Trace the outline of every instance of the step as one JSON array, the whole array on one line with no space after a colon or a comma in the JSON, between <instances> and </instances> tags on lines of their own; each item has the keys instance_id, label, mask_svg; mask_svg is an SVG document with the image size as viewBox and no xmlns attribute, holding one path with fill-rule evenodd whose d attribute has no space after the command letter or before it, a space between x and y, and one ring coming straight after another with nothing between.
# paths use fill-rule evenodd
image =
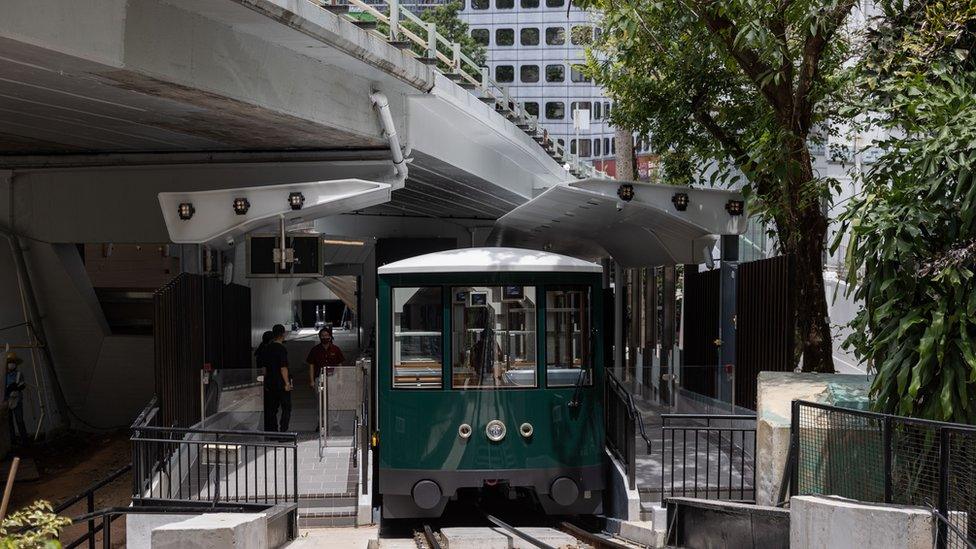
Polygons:
<instances>
[{"instance_id":1,"label":"step","mask_svg":"<svg viewBox=\"0 0 976 549\"><path fill-rule=\"evenodd\" d=\"M298 514L299 528L315 528L349 526L355 526L356 522L358 509L356 505L349 506L320 508L318 507L300 508Z\"/></svg>"},{"instance_id":2,"label":"step","mask_svg":"<svg viewBox=\"0 0 976 549\"><path fill-rule=\"evenodd\" d=\"M656 522L646 520L636 521L623 521L618 519L606 518L606 531L617 538L643 547L662 548L666 546L666 537L667 531L663 519Z\"/></svg>"},{"instance_id":3,"label":"step","mask_svg":"<svg viewBox=\"0 0 976 549\"><path fill-rule=\"evenodd\" d=\"M358 504L357 494L352 493L346 494L332 494L310 495L300 495L298 503L300 509L327 509L354 506Z\"/></svg>"},{"instance_id":4,"label":"step","mask_svg":"<svg viewBox=\"0 0 976 549\"><path fill-rule=\"evenodd\" d=\"M376 21L372 21L354 20L352 23L361 29L368 30L372 30L376 29L378 25Z\"/></svg>"},{"instance_id":5,"label":"step","mask_svg":"<svg viewBox=\"0 0 976 549\"><path fill-rule=\"evenodd\" d=\"M347 5L320 4L320 7L335 14L346 14L349 10L349 6Z\"/></svg>"},{"instance_id":6,"label":"step","mask_svg":"<svg viewBox=\"0 0 976 549\"><path fill-rule=\"evenodd\" d=\"M408 49L413 46L413 42L406 40L388 40L388 44L399 49Z\"/></svg>"},{"instance_id":7,"label":"step","mask_svg":"<svg viewBox=\"0 0 976 549\"><path fill-rule=\"evenodd\" d=\"M423 64L428 65L435 65L440 61L436 58L432 58L424 56L422 57L418 57L417 60Z\"/></svg>"}]
</instances>

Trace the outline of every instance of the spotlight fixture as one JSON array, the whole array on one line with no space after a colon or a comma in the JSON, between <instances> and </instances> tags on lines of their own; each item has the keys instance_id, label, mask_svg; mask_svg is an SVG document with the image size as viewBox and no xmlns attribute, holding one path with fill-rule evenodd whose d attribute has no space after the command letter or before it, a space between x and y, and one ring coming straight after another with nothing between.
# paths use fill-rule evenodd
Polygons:
<instances>
[{"instance_id":1,"label":"spotlight fixture","mask_svg":"<svg viewBox=\"0 0 976 549\"><path fill-rule=\"evenodd\" d=\"M291 192L288 197L288 202L292 210L299 210L303 207L305 200L304 195L300 192Z\"/></svg>"},{"instance_id":2,"label":"spotlight fixture","mask_svg":"<svg viewBox=\"0 0 976 549\"><path fill-rule=\"evenodd\" d=\"M180 203L178 207L178 214L180 219L185 221L191 219L195 213L195 209L192 203Z\"/></svg>"},{"instance_id":3,"label":"spotlight fixture","mask_svg":"<svg viewBox=\"0 0 976 549\"><path fill-rule=\"evenodd\" d=\"M250 205L249 200L245 197L238 197L233 199L233 208L234 212L238 215L245 215L249 211Z\"/></svg>"},{"instance_id":4,"label":"spotlight fixture","mask_svg":"<svg viewBox=\"0 0 976 549\"><path fill-rule=\"evenodd\" d=\"M689 197L687 193L675 193L672 197L672 202L674 206L677 211L686 211L689 203Z\"/></svg>"},{"instance_id":5,"label":"spotlight fixture","mask_svg":"<svg viewBox=\"0 0 976 549\"><path fill-rule=\"evenodd\" d=\"M728 200L725 206L726 211L732 216L738 216L743 214L744 208L744 202L740 200Z\"/></svg>"},{"instance_id":6,"label":"spotlight fixture","mask_svg":"<svg viewBox=\"0 0 976 549\"><path fill-rule=\"evenodd\" d=\"M633 185L629 184L623 184L618 187L617 194L618 197L625 202L629 202L634 198L635 194L634 190Z\"/></svg>"}]
</instances>

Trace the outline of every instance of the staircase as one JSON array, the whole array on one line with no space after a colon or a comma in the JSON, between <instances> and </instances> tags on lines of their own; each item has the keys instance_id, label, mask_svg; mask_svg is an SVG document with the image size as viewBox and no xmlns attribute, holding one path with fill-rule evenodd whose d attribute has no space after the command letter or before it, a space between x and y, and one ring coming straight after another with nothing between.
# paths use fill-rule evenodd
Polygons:
<instances>
[{"instance_id":1,"label":"staircase","mask_svg":"<svg viewBox=\"0 0 976 549\"><path fill-rule=\"evenodd\" d=\"M320 460L318 452L318 439L307 436L299 444L299 485L298 512L300 528L314 528L356 526L358 508L359 472L358 463L354 464L353 455L354 450L351 437L330 439Z\"/></svg>"}]
</instances>

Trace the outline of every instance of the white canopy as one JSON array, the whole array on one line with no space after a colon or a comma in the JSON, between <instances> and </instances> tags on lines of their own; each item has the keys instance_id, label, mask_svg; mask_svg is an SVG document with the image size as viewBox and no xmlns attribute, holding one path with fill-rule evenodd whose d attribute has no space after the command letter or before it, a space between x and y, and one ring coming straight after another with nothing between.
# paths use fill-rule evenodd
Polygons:
<instances>
[{"instance_id":1,"label":"white canopy","mask_svg":"<svg viewBox=\"0 0 976 549\"><path fill-rule=\"evenodd\" d=\"M548 252L535 250L499 247L486 247L484 248L464 248L426 254L391 263L378 268L378 274L421 273L494 272L602 272L602 266L575 258Z\"/></svg>"},{"instance_id":2,"label":"white canopy","mask_svg":"<svg viewBox=\"0 0 976 549\"><path fill-rule=\"evenodd\" d=\"M236 237L262 226L274 223L282 216L288 222L306 221L365 208L390 201L392 188L389 184L359 179L341 179L266 186L191 192L160 192L158 198L170 238L175 243L210 243L223 246L227 238ZM306 200L300 210L292 210L288 203L289 193L300 192ZM246 198L251 205L245 215L239 215L232 209L235 198ZM183 220L177 215L180 203L191 203L195 211L191 219Z\"/></svg>"},{"instance_id":3,"label":"white canopy","mask_svg":"<svg viewBox=\"0 0 976 549\"><path fill-rule=\"evenodd\" d=\"M718 236L744 233L747 227L747 213L733 216L725 208L729 200L743 201L743 197L737 192L601 179L588 179L556 185L500 218L488 238L488 245L513 246L551 251L590 260L611 257L625 267L640 267L704 262L710 255ZM671 199L676 193L687 193L688 203L686 211L678 211ZM625 184L633 185L633 198L626 202L618 196L618 189Z\"/></svg>"}]
</instances>

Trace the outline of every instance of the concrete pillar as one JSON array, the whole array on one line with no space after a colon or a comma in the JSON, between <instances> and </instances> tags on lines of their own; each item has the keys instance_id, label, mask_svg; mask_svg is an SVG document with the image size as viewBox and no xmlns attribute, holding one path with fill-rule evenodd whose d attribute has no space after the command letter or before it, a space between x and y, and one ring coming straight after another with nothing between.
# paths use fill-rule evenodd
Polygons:
<instances>
[{"instance_id":1,"label":"concrete pillar","mask_svg":"<svg viewBox=\"0 0 976 549\"><path fill-rule=\"evenodd\" d=\"M618 263L614 262L614 368L614 372L621 380L625 379L624 374L624 307L625 289L626 285L624 268Z\"/></svg>"},{"instance_id":2,"label":"concrete pillar","mask_svg":"<svg viewBox=\"0 0 976 549\"><path fill-rule=\"evenodd\" d=\"M719 390L719 399L734 404L735 397L734 392L735 359L736 353L735 341L736 289L736 275L738 263L739 245L739 235L723 235L720 242L721 252L720 281L720 319L719 334L720 344L718 348L720 369L717 373L718 378L716 386Z\"/></svg>"},{"instance_id":3,"label":"concrete pillar","mask_svg":"<svg viewBox=\"0 0 976 549\"><path fill-rule=\"evenodd\" d=\"M663 319L660 336L661 348L661 376L667 380L661 383L662 402L674 406L675 398L674 392L675 388L674 377L678 371L678 366L673 359L673 353L675 329L676 297L675 266L664 266L662 270L663 297L662 306Z\"/></svg>"}]
</instances>

